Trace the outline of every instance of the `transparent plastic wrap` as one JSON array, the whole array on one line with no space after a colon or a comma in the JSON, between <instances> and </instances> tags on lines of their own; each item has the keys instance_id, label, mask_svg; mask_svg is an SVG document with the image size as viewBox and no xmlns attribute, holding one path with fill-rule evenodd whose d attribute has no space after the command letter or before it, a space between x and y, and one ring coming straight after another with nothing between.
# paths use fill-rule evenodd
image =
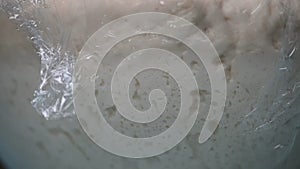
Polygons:
<instances>
[{"instance_id":1,"label":"transparent plastic wrap","mask_svg":"<svg viewBox=\"0 0 300 169\"><path fill-rule=\"evenodd\" d=\"M72 72L75 59L83 42L73 42L80 38L85 39L92 32L81 33L84 35L72 34L76 28L69 30L66 22L75 18L76 16L64 16L64 14L70 11L69 15L73 15L78 6L73 5L74 3L63 2L59 3L54 1L37 0L23 1L14 0L12 1L1 0L1 6L9 16L11 20L18 24L20 29L28 32L29 37L41 58L41 84L38 90L34 93L35 98L32 103L39 113L41 113L46 119L65 117L74 114L72 106ZM251 15L255 15L259 13L263 16L263 12L267 7L272 8L272 5L281 5L273 8L277 8L275 12L280 13L282 24L275 29L280 30L280 38L279 42L272 42L282 44L280 48L282 55L281 61L278 70L278 77L275 79L271 88L274 88L273 94L278 92L276 101L274 100L273 104L278 105L284 105L288 106L298 95L297 90L300 84L297 75L297 56L299 29L299 17L297 13L297 2L289 1L277 2L268 1L258 3L258 6L251 11ZM192 15L183 10L179 12L173 9L178 15L182 15L188 19L194 19ZM98 24L99 28L106 22L115 17L104 15L100 19L101 24ZM177 5L186 6L185 2L178 2ZM88 19L86 15L82 23L87 23ZM136 4L142 6L142 3L137 1ZM81 21L75 21L77 25ZM91 30L97 30L96 26ZM244 9L245 14L248 9ZM163 5L163 1L159 3ZM276 33L274 36L278 36ZM274 107L271 108L278 109Z\"/></svg>"},{"instance_id":2,"label":"transparent plastic wrap","mask_svg":"<svg viewBox=\"0 0 300 169\"><path fill-rule=\"evenodd\" d=\"M11 20L18 24L20 30L28 32L28 38L32 43L41 59L41 68L40 72L41 78L41 84L34 94L34 99L32 102L33 105L40 114L47 119L54 119L69 116L75 114L72 105L72 73L74 61L74 55L70 49L66 47L69 44L68 39L69 33L64 31L60 26L55 25L52 27L46 23L42 23L43 17L51 18L51 15L47 16L47 6L45 1L2 1L1 6L9 16ZM43 14L38 13L43 9L45 10ZM56 36L52 36L57 33L63 37ZM56 22L59 25L59 21Z\"/></svg>"},{"instance_id":3,"label":"transparent plastic wrap","mask_svg":"<svg viewBox=\"0 0 300 169\"><path fill-rule=\"evenodd\" d=\"M146 12L159 12L171 14L185 19L203 31L215 48L225 72L227 85L227 96L224 113L220 124L213 124L213 133L218 126L218 132L233 133L255 140L261 139L261 133L280 130L281 126L286 125L299 115L299 111L292 109L299 104L294 101L299 99L300 89L300 38L300 3L296 0L278 0L254 1L248 0L244 2L219 0L213 1L204 0L168 1L160 1L156 2L133 0L127 8L120 8L126 3L122 1L87 1L83 2L47 0L33 0L29 1L17 0L1 0L1 6L8 15L10 19L16 23L20 29L28 33L29 38L41 59L41 84L34 94L32 105L45 119L56 119L75 115L73 101L74 73L76 61L83 59L93 61L94 57L84 50L93 50L98 47L89 49L93 36L108 23L118 18L132 14ZM111 75L121 61L118 57L122 55L127 55L149 46L153 48L165 48L172 52L182 54L181 58L190 66L194 74L204 71L206 67L188 57L192 55L188 52L188 48L173 39L151 35L143 37L134 37L125 39L107 54L105 58L116 57L117 63L112 60L106 59L103 67L99 68L98 72L105 75L92 74L89 78L97 84L95 94L99 105L109 118L119 116L110 121L114 121L124 118L115 114L118 109L109 95L111 85ZM288 130L283 130L278 143L266 148L266 153L275 154L281 159L288 154L295 138L295 133L292 139L284 139L285 134L289 135ZM210 84L206 82L207 76L201 74L196 79L204 89L199 90L201 100L204 100L204 109L200 108L200 124L204 123L209 105L216 103L207 101L212 95ZM133 103L139 103L145 96L140 95L140 91L129 88L132 92L131 98ZM118 38L119 32L112 30L104 36L114 39ZM177 87L172 82L162 74L164 80L168 87ZM137 78L132 81L139 90L142 81ZM177 23L170 23L170 29L178 29ZM297 122L293 122L290 127L297 128ZM149 107L148 101L139 108ZM172 118L166 120L167 126L172 122ZM214 136L220 139L227 135ZM170 89L171 94L179 94ZM232 128L232 131L224 131L228 128ZM151 73L144 77L152 77ZM86 69L87 67L82 66L78 68ZM173 106L174 111L177 106ZM118 128L118 123L114 128Z\"/></svg>"}]
</instances>

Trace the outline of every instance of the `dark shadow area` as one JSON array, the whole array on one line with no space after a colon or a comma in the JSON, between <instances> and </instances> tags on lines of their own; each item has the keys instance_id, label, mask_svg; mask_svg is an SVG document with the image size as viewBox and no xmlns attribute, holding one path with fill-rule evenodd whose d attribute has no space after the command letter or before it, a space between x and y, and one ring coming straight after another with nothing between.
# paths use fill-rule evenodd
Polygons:
<instances>
[{"instance_id":1,"label":"dark shadow area","mask_svg":"<svg viewBox=\"0 0 300 169\"><path fill-rule=\"evenodd\" d=\"M1 158L0 160L0 169L6 169L8 168L4 167L4 163L3 165Z\"/></svg>"}]
</instances>

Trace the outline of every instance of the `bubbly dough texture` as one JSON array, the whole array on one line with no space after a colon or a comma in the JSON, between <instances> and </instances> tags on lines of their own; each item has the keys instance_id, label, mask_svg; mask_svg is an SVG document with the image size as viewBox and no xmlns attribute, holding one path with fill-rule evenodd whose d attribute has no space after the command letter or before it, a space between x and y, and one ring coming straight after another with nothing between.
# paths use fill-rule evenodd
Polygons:
<instances>
[{"instance_id":1,"label":"bubbly dough texture","mask_svg":"<svg viewBox=\"0 0 300 169\"><path fill-rule=\"evenodd\" d=\"M86 142L81 141L82 149L92 150L85 154L91 161L77 161L88 165L92 168L96 168L102 165L109 169L109 164L114 164L115 168L148 168L181 168L198 169L202 167L206 169L252 169L275 168L288 155L293 143L299 118L292 102L295 98L296 85L282 91L278 86L283 83L283 86L288 86L288 81L293 81L299 73L299 41L297 37L300 31L300 0L294 0L171 0L129 0L91 0L87 1L61 0L46 0L45 6L36 13L30 5L26 10L39 20L39 27L50 42L56 45L61 46L77 54L90 36L102 26L109 22L122 16L139 12L148 12L153 11L169 13L185 18L205 32L217 50L225 69L228 95L224 115L218 128L212 138L204 144L198 145L197 140L210 103L210 85L204 67L186 47L173 40L155 36L138 36L123 42L115 46L112 52L108 53L104 61L104 66L98 69L99 78L95 81L98 85L95 94L106 119L117 131L133 137L146 137L157 134L167 129L176 118L176 112L180 104L178 91L172 89L177 87L175 81L160 72L146 72L137 76L132 85L132 102L138 109L143 110L149 106L147 99L151 87L162 87L172 99L166 109L165 119L146 126L123 120L118 113L109 95L110 87L110 79L112 72L120 60L135 50L147 47L162 47L177 54L191 67L201 88L200 92L201 100L200 114L194 127L188 137L175 148L161 156L135 161L114 157ZM54 159L55 147L49 158ZM161 80L154 79L156 77L166 77ZM284 74L286 69L290 69L289 74ZM287 56L293 59L282 60ZM49 134L54 134L53 130L49 130ZM290 97L285 101L285 95ZM150 81L147 77L154 77Z\"/></svg>"}]
</instances>

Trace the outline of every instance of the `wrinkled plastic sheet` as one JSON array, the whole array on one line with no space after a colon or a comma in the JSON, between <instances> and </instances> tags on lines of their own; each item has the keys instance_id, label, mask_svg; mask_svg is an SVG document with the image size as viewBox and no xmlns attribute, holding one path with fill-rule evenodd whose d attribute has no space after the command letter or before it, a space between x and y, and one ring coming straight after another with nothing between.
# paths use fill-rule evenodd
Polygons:
<instances>
[{"instance_id":1,"label":"wrinkled plastic sheet","mask_svg":"<svg viewBox=\"0 0 300 169\"><path fill-rule=\"evenodd\" d=\"M40 85L35 92L32 102L33 107L46 119L55 119L74 115L74 110L72 98L72 75L74 67L74 63L78 54L78 47L73 44L70 40L73 36L79 36L70 33L70 31L64 28L65 24L56 14L54 10L49 10L50 6L48 5L46 0L32 0L28 1L18 0L1 0L1 7L8 15L9 19L16 23L20 29L28 33L28 38L32 43L41 61L40 79ZM267 126L275 120L280 120L285 121L295 115L285 116L286 119L280 118L293 103L295 99L299 96L300 81L299 64L299 60L297 55L299 48L299 18L296 17L296 11L292 10L293 1L282 1L281 5L278 12L282 13L282 19L284 23L281 30L280 37L281 46L280 47L281 56L278 68L277 76L266 92L272 93L274 98L270 101L261 100L260 102L249 115L252 113L267 109L269 113L268 117L262 118L261 125L257 126L256 130ZM272 2L267 1L257 6L258 11L264 4Z\"/></svg>"},{"instance_id":2,"label":"wrinkled plastic sheet","mask_svg":"<svg viewBox=\"0 0 300 169\"><path fill-rule=\"evenodd\" d=\"M18 25L18 29L27 33L29 41L32 43L41 62L40 79L40 84L34 92L34 98L31 103L38 113L47 120L73 117L75 114L73 102L73 86L72 81L75 62L80 50L83 45L85 40L94 32L86 32L82 30L69 31L67 20L61 14L61 9L53 9L54 5L49 5L47 0L32 0L28 1L20 0L0 0L2 10L6 12L10 20ZM269 80L255 105L246 115L239 119L234 119L238 125L245 126L235 132L245 137L262 133L270 133L270 129L277 132L283 125L288 123L292 119L299 115L299 111L291 111L291 108L299 98L300 90L300 59L299 55L300 43L300 20L298 12L299 8L294 8L294 1L282 1L281 3L277 3L280 15L279 36L278 48L280 55L274 74L276 74L275 78ZM288 136L275 144L270 144L268 148L272 149L271 153L275 153L278 149L285 153L280 156L285 158L289 153L294 143L295 135L291 140L286 138L292 133L283 133L281 137ZM273 1L263 1L249 14L260 18L260 12L268 9L267 5ZM111 21L113 17L105 16L98 17L102 20ZM109 112L115 111L116 107L112 106L105 109ZM101 23L91 30L95 31L104 25ZM74 43L74 39L84 39L83 42ZM93 19L86 18L92 26ZM256 124L250 127L249 124ZM80 32L75 35L76 31ZM268 99L265 98L268 94ZM85 36L82 32L86 33Z\"/></svg>"},{"instance_id":3,"label":"wrinkled plastic sheet","mask_svg":"<svg viewBox=\"0 0 300 169\"><path fill-rule=\"evenodd\" d=\"M9 19L19 25L19 29L28 33L28 38L32 43L41 61L41 71L40 69L41 82L39 88L34 93L34 98L32 102L33 107L44 117L47 119L54 119L71 116L74 114L72 99L72 75L74 60L74 53L65 47L69 43L65 33L61 39L54 39L52 35L54 32L48 26L42 27L41 24L41 15L39 15L39 9L47 9L45 1L39 0L32 0L30 1L2 1L1 6L9 16Z\"/></svg>"}]
</instances>

